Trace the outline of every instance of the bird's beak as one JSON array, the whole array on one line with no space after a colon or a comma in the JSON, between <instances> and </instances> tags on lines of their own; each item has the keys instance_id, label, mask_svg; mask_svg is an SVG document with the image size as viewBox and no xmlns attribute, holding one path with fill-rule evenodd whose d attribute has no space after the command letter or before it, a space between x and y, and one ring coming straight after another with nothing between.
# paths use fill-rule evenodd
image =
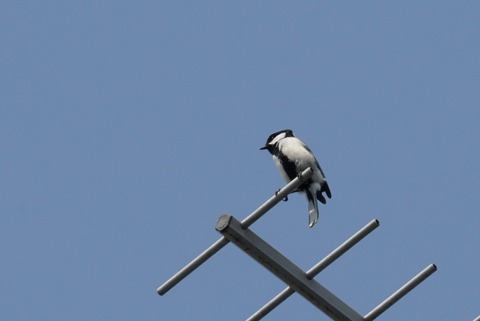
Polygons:
<instances>
[{"instance_id":1,"label":"bird's beak","mask_svg":"<svg viewBox=\"0 0 480 321\"><path fill-rule=\"evenodd\" d=\"M262 147L261 146L260 150L264 150L268 148L268 145L266 145Z\"/></svg>"}]
</instances>

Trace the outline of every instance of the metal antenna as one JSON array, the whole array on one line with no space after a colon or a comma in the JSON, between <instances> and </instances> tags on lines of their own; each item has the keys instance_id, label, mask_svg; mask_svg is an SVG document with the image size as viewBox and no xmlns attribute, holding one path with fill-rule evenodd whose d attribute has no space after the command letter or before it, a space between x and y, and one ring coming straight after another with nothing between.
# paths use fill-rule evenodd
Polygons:
<instances>
[{"instance_id":1,"label":"metal antenna","mask_svg":"<svg viewBox=\"0 0 480 321\"><path fill-rule=\"evenodd\" d=\"M216 253L229 242L233 243L288 285L288 287L276 296L248 319L246 321L258 321L266 315L295 292L301 295L333 320L338 321L371 321L375 319L437 270L435 264L431 264L404 285L365 316L360 314L315 280L313 278L379 226L378 220L373 220L352 236L309 270L305 272L250 229L251 225L290 193L294 191L312 176L312 170L308 168L253 212L241 222L234 217L228 214L221 215L216 224L215 230L224 235L157 289L158 294L163 295ZM480 316L475 321L480 321Z\"/></svg>"},{"instance_id":2,"label":"metal antenna","mask_svg":"<svg viewBox=\"0 0 480 321\"><path fill-rule=\"evenodd\" d=\"M232 216L225 214L220 217L216 229L232 242L287 284L298 293L328 315L334 320L363 321L363 317L327 289L314 280L308 278L305 272L288 259L249 229L243 229L238 221Z\"/></svg>"}]
</instances>

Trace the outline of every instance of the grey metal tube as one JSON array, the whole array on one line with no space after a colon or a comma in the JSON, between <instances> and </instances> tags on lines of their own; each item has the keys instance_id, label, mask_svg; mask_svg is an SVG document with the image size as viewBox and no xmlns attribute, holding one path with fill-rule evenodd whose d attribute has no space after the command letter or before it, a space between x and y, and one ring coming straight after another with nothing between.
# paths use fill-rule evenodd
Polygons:
<instances>
[{"instance_id":1,"label":"grey metal tube","mask_svg":"<svg viewBox=\"0 0 480 321\"><path fill-rule=\"evenodd\" d=\"M422 271L404 285L381 303L364 317L365 321L371 321L375 319L384 312L391 306L412 290L437 270L436 264L431 264Z\"/></svg>"},{"instance_id":2,"label":"grey metal tube","mask_svg":"<svg viewBox=\"0 0 480 321\"><path fill-rule=\"evenodd\" d=\"M355 245L366 236L378 227L380 223L377 219L374 219L371 221L361 229L333 251L313 267L306 272L308 278L313 278L337 259L347 251Z\"/></svg>"},{"instance_id":3,"label":"grey metal tube","mask_svg":"<svg viewBox=\"0 0 480 321\"><path fill-rule=\"evenodd\" d=\"M318 274L361 240L379 226L379 221L375 219L371 221L328 255L313 267L305 273L310 280ZM291 287L287 287L245 321L256 321L260 320L285 300L295 292Z\"/></svg>"},{"instance_id":4,"label":"grey metal tube","mask_svg":"<svg viewBox=\"0 0 480 321\"><path fill-rule=\"evenodd\" d=\"M224 237L222 237L213 244L183 268L157 289L157 293L160 295L164 295L167 292L207 260L227 244L230 242Z\"/></svg>"},{"instance_id":5,"label":"grey metal tube","mask_svg":"<svg viewBox=\"0 0 480 321\"><path fill-rule=\"evenodd\" d=\"M289 194L298 188L300 185L311 177L313 173L311 169L307 168L297 177L285 186L273 196L253 212L241 222L242 228L247 228ZM226 245L230 242L224 237L222 237L199 255L157 289L157 293L160 295L164 295L166 293L177 284L202 264Z\"/></svg>"}]
</instances>

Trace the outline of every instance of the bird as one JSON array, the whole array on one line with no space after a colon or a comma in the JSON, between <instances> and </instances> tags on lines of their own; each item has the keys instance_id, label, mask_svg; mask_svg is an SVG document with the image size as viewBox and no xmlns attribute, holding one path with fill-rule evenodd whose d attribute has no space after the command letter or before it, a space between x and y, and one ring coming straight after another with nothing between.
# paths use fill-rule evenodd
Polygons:
<instances>
[{"instance_id":1,"label":"bird","mask_svg":"<svg viewBox=\"0 0 480 321\"><path fill-rule=\"evenodd\" d=\"M330 200L331 196L331 192L324 173L314 155L310 149L306 144L296 137L291 129L285 129L276 132L270 135L265 144L260 150L268 150L271 154L276 165L283 179L288 183L309 167L312 169L313 173L311 177L296 190L294 192L305 193L308 202L309 226L311 228L318 222L319 214L317 199L322 203L326 205L326 200L323 192Z\"/></svg>"}]
</instances>

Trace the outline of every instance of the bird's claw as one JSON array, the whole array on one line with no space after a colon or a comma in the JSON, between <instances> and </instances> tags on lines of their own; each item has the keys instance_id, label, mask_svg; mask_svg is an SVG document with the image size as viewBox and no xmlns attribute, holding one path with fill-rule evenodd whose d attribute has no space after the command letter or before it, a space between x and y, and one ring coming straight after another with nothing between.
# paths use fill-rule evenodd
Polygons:
<instances>
[{"instance_id":1,"label":"bird's claw","mask_svg":"<svg viewBox=\"0 0 480 321\"><path fill-rule=\"evenodd\" d=\"M285 202L289 201L288 200L288 195L284 197L283 200ZM281 189L280 189L276 191L275 194L277 196Z\"/></svg>"},{"instance_id":2,"label":"bird's claw","mask_svg":"<svg viewBox=\"0 0 480 321\"><path fill-rule=\"evenodd\" d=\"M301 181L305 180L304 179L304 177L303 172L300 172L297 174L297 178Z\"/></svg>"}]
</instances>

